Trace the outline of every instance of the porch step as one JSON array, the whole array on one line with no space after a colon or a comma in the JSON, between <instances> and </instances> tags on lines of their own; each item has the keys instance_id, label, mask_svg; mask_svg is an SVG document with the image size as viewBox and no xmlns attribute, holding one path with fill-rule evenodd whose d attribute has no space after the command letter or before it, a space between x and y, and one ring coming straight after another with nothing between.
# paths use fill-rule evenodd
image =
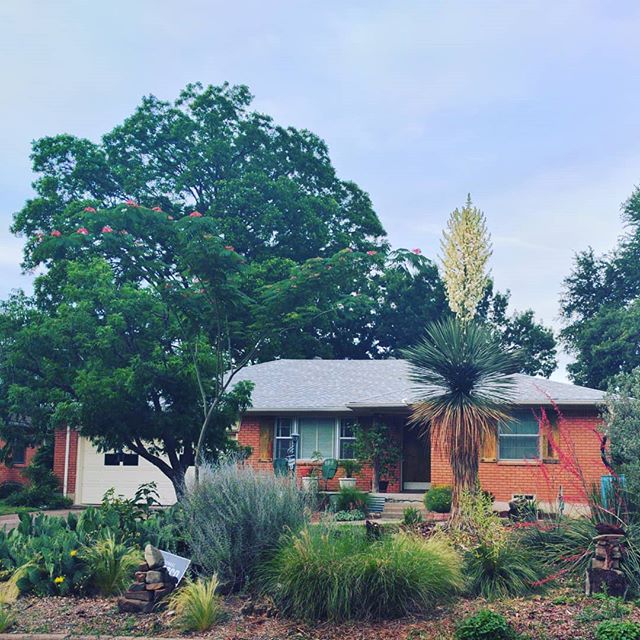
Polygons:
<instances>
[{"instance_id":1,"label":"porch step","mask_svg":"<svg viewBox=\"0 0 640 640\"><path fill-rule=\"evenodd\" d=\"M410 508L417 509L423 516L423 517L427 515L427 511L423 504L420 500L400 501L393 501L387 500L384 505L383 517L391 519L396 519L401 520L403 517L405 509Z\"/></svg>"}]
</instances>

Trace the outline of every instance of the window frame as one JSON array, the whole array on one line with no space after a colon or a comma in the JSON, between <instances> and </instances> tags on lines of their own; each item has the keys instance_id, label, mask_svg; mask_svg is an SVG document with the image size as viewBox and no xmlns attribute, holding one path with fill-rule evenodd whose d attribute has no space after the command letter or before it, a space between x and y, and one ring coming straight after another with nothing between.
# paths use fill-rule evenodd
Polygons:
<instances>
[{"instance_id":1,"label":"window frame","mask_svg":"<svg viewBox=\"0 0 640 640\"><path fill-rule=\"evenodd\" d=\"M17 460L16 458L16 447L11 447L11 452L12 464L17 467L26 466L27 454L27 447L26 445L17 448L20 451L21 455Z\"/></svg>"},{"instance_id":2,"label":"window frame","mask_svg":"<svg viewBox=\"0 0 640 640\"><path fill-rule=\"evenodd\" d=\"M347 443L353 445L355 444L356 438L353 428L357 424L357 420L349 418L339 418L338 421L337 446L338 450L338 459L343 460L355 460L355 457L348 458L342 455L343 451L343 443ZM352 430L353 436L342 436L342 428L348 423Z\"/></svg>"},{"instance_id":3,"label":"window frame","mask_svg":"<svg viewBox=\"0 0 640 640\"><path fill-rule=\"evenodd\" d=\"M518 462L539 461L543 459L542 454L542 433L539 422L533 417L538 429L537 434L527 433L502 433L502 425L509 426L510 422L519 422L528 417L525 413L515 413L509 422L500 422L497 431L497 460L507 462ZM508 457L503 457L502 452L502 438L525 438L531 440L535 439L537 452L535 457L520 457L516 458Z\"/></svg>"},{"instance_id":4,"label":"window frame","mask_svg":"<svg viewBox=\"0 0 640 640\"><path fill-rule=\"evenodd\" d=\"M328 417L320 415L284 416L277 416L275 420L273 437L273 459L283 458L278 455L278 443L283 440L290 441L293 435L298 437L297 443L296 462L301 463L308 463L313 461L312 458L304 458L300 456L301 446L301 442L300 421L306 419L313 419L326 420L330 419L333 423L333 432L332 445L333 451L332 455L325 458L345 459L340 457L342 449L342 441L355 442L355 436L349 437L342 437L341 432L341 428L343 421L350 421L354 424L357 423L357 417L332 416ZM280 420L291 420L291 426L290 436L284 437L279 435Z\"/></svg>"}]
</instances>

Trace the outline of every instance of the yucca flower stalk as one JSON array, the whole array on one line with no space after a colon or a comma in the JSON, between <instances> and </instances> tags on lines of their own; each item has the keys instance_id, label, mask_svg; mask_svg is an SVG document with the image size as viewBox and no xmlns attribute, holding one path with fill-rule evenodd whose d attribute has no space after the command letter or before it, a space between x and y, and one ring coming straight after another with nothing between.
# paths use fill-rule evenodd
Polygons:
<instances>
[{"instance_id":1,"label":"yucca flower stalk","mask_svg":"<svg viewBox=\"0 0 640 640\"><path fill-rule=\"evenodd\" d=\"M503 349L489 328L476 322L464 322L456 317L429 324L424 339L416 346L403 352L410 365L410 378L415 385L417 400L412 406L411 423L430 431L432 445L444 447L448 451L453 477L452 516L456 517L461 494L466 491L473 492L477 489L480 451L484 440L495 432L498 422L508 419L515 383L512 374L518 370L518 361L515 355Z\"/></svg>"}]
</instances>

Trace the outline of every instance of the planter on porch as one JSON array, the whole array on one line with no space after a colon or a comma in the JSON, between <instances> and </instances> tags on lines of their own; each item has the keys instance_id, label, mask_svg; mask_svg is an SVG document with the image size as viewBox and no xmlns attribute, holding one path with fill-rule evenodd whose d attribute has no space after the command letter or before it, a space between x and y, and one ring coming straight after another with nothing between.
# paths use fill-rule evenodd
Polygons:
<instances>
[{"instance_id":1,"label":"planter on porch","mask_svg":"<svg viewBox=\"0 0 640 640\"><path fill-rule=\"evenodd\" d=\"M304 491L311 492L318 492L319 488L319 479L314 476L308 476L302 478L302 487Z\"/></svg>"},{"instance_id":2,"label":"planter on porch","mask_svg":"<svg viewBox=\"0 0 640 640\"><path fill-rule=\"evenodd\" d=\"M341 489L346 488L355 488L356 486L356 478L348 477L341 477L343 478L339 478L339 484Z\"/></svg>"}]
</instances>

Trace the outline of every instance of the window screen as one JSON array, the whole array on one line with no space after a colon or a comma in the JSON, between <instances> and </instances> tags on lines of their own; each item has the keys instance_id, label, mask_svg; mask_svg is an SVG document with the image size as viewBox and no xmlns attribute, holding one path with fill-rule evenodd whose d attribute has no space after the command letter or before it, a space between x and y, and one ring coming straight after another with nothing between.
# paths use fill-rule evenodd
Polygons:
<instances>
[{"instance_id":1,"label":"window screen","mask_svg":"<svg viewBox=\"0 0 640 640\"><path fill-rule=\"evenodd\" d=\"M340 423L339 450L339 459L351 459L355 458L355 450L354 452L355 441L354 422L351 420L341 420Z\"/></svg>"},{"instance_id":2,"label":"window screen","mask_svg":"<svg viewBox=\"0 0 640 640\"><path fill-rule=\"evenodd\" d=\"M299 457L302 459L312 459L318 451L323 458L331 458L335 457L335 447L334 449L336 424L335 419L327 418L301 418L298 422L298 431L300 435L300 450Z\"/></svg>"},{"instance_id":3,"label":"window screen","mask_svg":"<svg viewBox=\"0 0 640 640\"><path fill-rule=\"evenodd\" d=\"M292 441L291 437L293 425L293 422L291 418L278 418L276 423L275 446L275 458L287 458L287 453Z\"/></svg>"},{"instance_id":4,"label":"window screen","mask_svg":"<svg viewBox=\"0 0 640 640\"><path fill-rule=\"evenodd\" d=\"M539 434L539 425L534 415L530 413L523 413L525 414L515 415L512 419L505 423L501 423L499 429L499 458L505 460L516 460L537 459L540 457Z\"/></svg>"},{"instance_id":5,"label":"window screen","mask_svg":"<svg viewBox=\"0 0 640 640\"><path fill-rule=\"evenodd\" d=\"M17 446L12 449L12 460L13 464L18 465L24 465L26 461L26 447L22 446L22 447Z\"/></svg>"}]
</instances>

